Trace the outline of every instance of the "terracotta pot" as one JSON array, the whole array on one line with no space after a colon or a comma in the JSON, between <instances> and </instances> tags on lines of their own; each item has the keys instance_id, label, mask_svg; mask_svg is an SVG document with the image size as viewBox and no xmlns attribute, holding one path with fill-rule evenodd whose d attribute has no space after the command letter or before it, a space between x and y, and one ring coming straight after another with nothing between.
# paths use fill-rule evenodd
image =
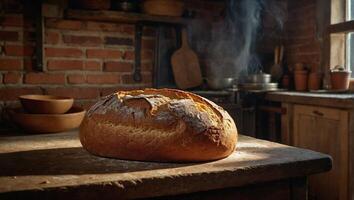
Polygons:
<instances>
[{"instance_id":1,"label":"terracotta pot","mask_svg":"<svg viewBox=\"0 0 354 200\"><path fill-rule=\"evenodd\" d=\"M74 6L75 7L81 9L98 10L106 10L110 9L110 0L76 0L73 2Z\"/></svg>"},{"instance_id":2,"label":"terracotta pot","mask_svg":"<svg viewBox=\"0 0 354 200\"><path fill-rule=\"evenodd\" d=\"M323 77L321 73L315 72L309 74L308 83L308 89L311 90L319 90L321 88L322 82L322 77Z\"/></svg>"},{"instance_id":3,"label":"terracotta pot","mask_svg":"<svg viewBox=\"0 0 354 200\"><path fill-rule=\"evenodd\" d=\"M305 65L302 63L296 63L294 66L294 71L304 71L305 69Z\"/></svg>"},{"instance_id":4,"label":"terracotta pot","mask_svg":"<svg viewBox=\"0 0 354 200\"><path fill-rule=\"evenodd\" d=\"M182 16L184 9L184 4L182 1L178 0L144 0L143 3L143 11L148 14L153 15L158 15L173 16L178 17Z\"/></svg>"},{"instance_id":5,"label":"terracotta pot","mask_svg":"<svg viewBox=\"0 0 354 200\"><path fill-rule=\"evenodd\" d=\"M331 89L334 90L348 90L349 88L350 82L351 72L347 71L331 71L330 73L331 85Z\"/></svg>"},{"instance_id":6,"label":"terracotta pot","mask_svg":"<svg viewBox=\"0 0 354 200\"><path fill-rule=\"evenodd\" d=\"M306 91L308 87L308 72L305 70L297 70L299 71L294 71L295 88L295 90L300 91Z\"/></svg>"},{"instance_id":7,"label":"terracotta pot","mask_svg":"<svg viewBox=\"0 0 354 200\"><path fill-rule=\"evenodd\" d=\"M282 79L282 87L285 89L289 89L290 87L290 79L289 75L284 75Z\"/></svg>"}]
</instances>

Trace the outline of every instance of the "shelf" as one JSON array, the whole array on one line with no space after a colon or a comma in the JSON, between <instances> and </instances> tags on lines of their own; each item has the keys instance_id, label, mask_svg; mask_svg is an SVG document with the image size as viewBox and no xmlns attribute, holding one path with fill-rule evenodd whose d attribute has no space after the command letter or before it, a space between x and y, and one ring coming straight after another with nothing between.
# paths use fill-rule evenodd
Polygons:
<instances>
[{"instance_id":1,"label":"shelf","mask_svg":"<svg viewBox=\"0 0 354 200\"><path fill-rule=\"evenodd\" d=\"M111 11L103 10L97 11L77 10L69 9L66 13L66 17L70 19L89 20L95 21L114 22L135 23L139 22L162 23L175 24L179 24L183 25L188 23L188 21L190 20L179 17L164 16L150 15L139 13L126 12L116 11Z\"/></svg>"}]
</instances>

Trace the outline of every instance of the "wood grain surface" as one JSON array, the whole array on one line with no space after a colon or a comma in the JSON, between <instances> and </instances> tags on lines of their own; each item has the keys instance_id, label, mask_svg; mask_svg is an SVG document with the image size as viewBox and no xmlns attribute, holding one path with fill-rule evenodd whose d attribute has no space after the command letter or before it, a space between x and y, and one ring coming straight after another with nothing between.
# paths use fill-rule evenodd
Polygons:
<instances>
[{"instance_id":1,"label":"wood grain surface","mask_svg":"<svg viewBox=\"0 0 354 200\"><path fill-rule=\"evenodd\" d=\"M171 58L171 62L175 81L178 87L182 89L186 89L196 87L202 85L202 75L197 54L191 49L188 43L188 38L187 33L184 28L182 31L182 44L181 48L174 52Z\"/></svg>"},{"instance_id":2,"label":"wood grain surface","mask_svg":"<svg viewBox=\"0 0 354 200\"><path fill-rule=\"evenodd\" d=\"M33 197L62 198L110 199L114 197L127 198L155 197L159 196L183 194L232 187L240 187L252 184L287 179L294 177L304 177L308 175L331 170L331 158L327 155L308 150L296 148L243 136L239 137L237 150L228 158L216 161L203 163L153 163L111 159L93 156L83 149L78 139L77 131L55 134L12 136L0 137L0 197L15 197L29 195Z\"/></svg>"}]
</instances>

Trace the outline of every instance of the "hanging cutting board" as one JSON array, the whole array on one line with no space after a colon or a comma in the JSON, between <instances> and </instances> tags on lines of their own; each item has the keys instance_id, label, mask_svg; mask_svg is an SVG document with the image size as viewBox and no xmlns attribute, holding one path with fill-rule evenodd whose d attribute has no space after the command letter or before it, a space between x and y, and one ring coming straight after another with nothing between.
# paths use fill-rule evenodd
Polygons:
<instances>
[{"instance_id":1,"label":"hanging cutting board","mask_svg":"<svg viewBox=\"0 0 354 200\"><path fill-rule=\"evenodd\" d=\"M180 49L173 53L171 60L172 67L175 80L176 83L178 87L182 89L186 89L196 87L202 84L202 76L198 58L196 53L189 47L187 33L185 29L183 29L182 32L182 45Z\"/></svg>"}]
</instances>

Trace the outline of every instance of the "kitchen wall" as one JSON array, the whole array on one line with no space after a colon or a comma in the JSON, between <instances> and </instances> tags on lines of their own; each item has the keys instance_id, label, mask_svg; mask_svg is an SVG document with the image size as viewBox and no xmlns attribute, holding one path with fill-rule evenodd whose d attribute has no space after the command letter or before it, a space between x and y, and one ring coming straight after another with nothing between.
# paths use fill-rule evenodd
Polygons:
<instances>
[{"instance_id":1,"label":"kitchen wall","mask_svg":"<svg viewBox=\"0 0 354 200\"><path fill-rule=\"evenodd\" d=\"M320 42L317 37L316 16L316 0L298 0L296 1L288 1L288 19L285 24L286 30L286 38L285 42L286 54L286 58L290 67L297 63L301 62L305 64L311 69L315 71L319 69L320 63Z\"/></svg>"},{"instance_id":2,"label":"kitchen wall","mask_svg":"<svg viewBox=\"0 0 354 200\"><path fill-rule=\"evenodd\" d=\"M43 73L33 70L36 64L35 53L36 46L35 41L35 9L30 2L18 0L0 0L1 11L0 16L0 83L0 109L18 104L17 96L24 94L51 94L75 97L77 104L89 106L99 98L115 91L138 88L151 87L152 83L152 76L153 56L155 30L151 27L145 28L143 32L142 49L142 83L133 82L132 76L134 61L134 25L128 24L73 20L63 19L63 11L67 2L51 0L49 4L45 4L43 8L44 23L43 46ZM187 7L196 10L196 17L211 20L217 15L219 15L223 5L220 2L197 0L195 1L186 1Z\"/></svg>"},{"instance_id":3,"label":"kitchen wall","mask_svg":"<svg viewBox=\"0 0 354 200\"><path fill-rule=\"evenodd\" d=\"M0 0L0 109L17 104L17 95L32 93L39 94L52 94L70 96L75 98L77 104L89 106L99 98L114 91L119 90L148 87L152 85L152 75L154 39L155 30L150 27L144 29L142 55L143 83L135 83L132 79L132 74L134 63L134 26L129 24L101 22L72 20L63 19L63 9L68 5L66 1L51 0L44 6L43 13L45 17L44 24L43 62L44 66L44 72L38 72L33 69L36 64L35 53L35 10L30 1L12 0ZM318 68L320 64L320 43L316 36L316 0L302 0L294 1L278 0L287 4L288 15L285 20L285 35L281 36L280 40L285 40L286 54L286 59L290 67L297 62L304 62L312 69ZM187 7L197 11L197 17L209 21L215 20L222 10L224 5L222 1L200 0L186 1ZM269 41L263 43L262 51L272 53L276 38L268 37ZM204 38L200 36L192 38L192 45L197 38ZM266 26L271 23L265 20Z\"/></svg>"}]
</instances>

